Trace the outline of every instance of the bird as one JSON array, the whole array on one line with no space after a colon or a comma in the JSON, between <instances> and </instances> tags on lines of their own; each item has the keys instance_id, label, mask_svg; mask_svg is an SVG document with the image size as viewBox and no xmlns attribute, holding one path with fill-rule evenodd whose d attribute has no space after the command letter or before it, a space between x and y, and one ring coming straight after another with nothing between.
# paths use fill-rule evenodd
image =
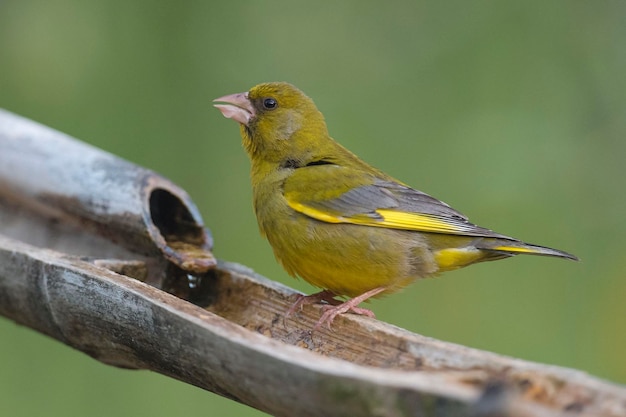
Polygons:
<instances>
[{"instance_id":1,"label":"bird","mask_svg":"<svg viewBox=\"0 0 626 417\"><path fill-rule=\"evenodd\" d=\"M318 329L325 324L329 328L337 316L348 312L373 317L373 311L358 306L364 301L396 292L417 280L481 262L507 258L520 254L539 255L577 260L576 256L556 249L527 243L471 223L467 217L447 204L392 177L365 162L341 145L330 136L323 114L318 110L312 99L292 84L285 82L270 82L257 85L246 92L223 96L214 100L214 106L226 117L239 123L243 146L249 157L254 209L261 234L269 241L277 260L291 276L299 277L322 290L309 296L300 295L286 314L291 314L306 304L321 303L324 311L313 329Z\"/></svg>"}]
</instances>

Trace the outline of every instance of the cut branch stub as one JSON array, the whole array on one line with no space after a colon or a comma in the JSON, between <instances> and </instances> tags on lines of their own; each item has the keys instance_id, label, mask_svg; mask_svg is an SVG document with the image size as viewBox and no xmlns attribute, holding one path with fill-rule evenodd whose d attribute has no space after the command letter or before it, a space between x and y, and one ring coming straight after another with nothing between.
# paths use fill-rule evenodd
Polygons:
<instances>
[{"instance_id":1,"label":"cut branch stub","mask_svg":"<svg viewBox=\"0 0 626 417\"><path fill-rule=\"evenodd\" d=\"M0 203L11 204L58 222L78 225L80 229L88 229L134 252L151 256L159 253L183 270L193 273L205 272L215 266L215 260L211 252L212 239L195 205L185 191L160 175L37 123L0 109ZM26 232L14 237L33 243Z\"/></svg>"}]
</instances>

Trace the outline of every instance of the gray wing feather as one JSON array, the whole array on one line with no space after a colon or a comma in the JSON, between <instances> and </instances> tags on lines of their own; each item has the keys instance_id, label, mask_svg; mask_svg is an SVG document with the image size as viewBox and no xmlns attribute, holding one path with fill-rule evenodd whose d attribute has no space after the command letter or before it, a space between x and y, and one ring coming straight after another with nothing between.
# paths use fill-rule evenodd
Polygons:
<instances>
[{"instance_id":1,"label":"gray wing feather","mask_svg":"<svg viewBox=\"0 0 626 417\"><path fill-rule=\"evenodd\" d=\"M458 234L473 236L487 237L510 238L473 224L469 222L468 218L445 203L427 194L398 183L381 179L376 181L371 185L354 188L334 199L311 202L306 204L321 210L329 210L344 216L365 215L377 220L382 218L375 210L382 209L395 209L401 211L430 215L453 225L458 226L459 230Z\"/></svg>"}]
</instances>

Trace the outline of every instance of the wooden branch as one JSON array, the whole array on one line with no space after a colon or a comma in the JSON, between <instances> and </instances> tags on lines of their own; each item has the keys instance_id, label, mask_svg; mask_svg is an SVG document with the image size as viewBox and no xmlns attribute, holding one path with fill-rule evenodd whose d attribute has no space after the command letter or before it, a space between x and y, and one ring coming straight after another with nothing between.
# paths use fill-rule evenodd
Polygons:
<instances>
[{"instance_id":1,"label":"wooden branch","mask_svg":"<svg viewBox=\"0 0 626 417\"><path fill-rule=\"evenodd\" d=\"M278 416L307 415L319 416L342 415L350 416L367 415L393 416L412 415L486 415L539 416L573 415L626 416L626 389L573 370L521 361L420 336L372 319L346 315L335 321L333 331L324 329L312 334L310 330L320 314L319 307L308 306L295 317L284 320L284 313L293 300L295 292L233 264L222 264L199 283L210 305L204 309L138 281L74 258L0 237L0 314L55 338L108 364L128 368L149 369L217 393Z\"/></svg>"},{"instance_id":2,"label":"wooden branch","mask_svg":"<svg viewBox=\"0 0 626 417\"><path fill-rule=\"evenodd\" d=\"M216 267L195 269L193 251L197 250L204 265L208 241L199 216L185 194L167 186L182 211L164 212L173 216L173 224L152 210L167 210L167 205L151 204L132 173L117 179L133 192L121 196L100 187L87 199L82 179L63 195L82 190L71 204L57 204L65 198L42 199L41 188L55 193L58 176L68 175L60 163L57 170L35 166L39 180L23 180L18 161L32 156L18 150L17 138L61 135L35 123L7 114L0 114L0 229L12 237L0 236L0 313L109 364L120 367L153 370L276 415L347 416L373 415L382 416L626 416L626 388L574 370L523 361L427 338L369 318L347 315L335 319L332 330L311 331L320 314L320 306L308 306L287 320L284 315L297 293L235 264L219 263ZM97 208L112 201L131 199L126 205L140 208L125 217L136 219L124 228L109 211ZM185 257L174 256L158 246L159 241L175 252L177 238L166 240L165 235L184 232L191 218L194 239L183 240ZM87 163L78 173L87 177L102 178L102 171ZM144 238L152 232L136 225L142 221L157 227L153 240ZM45 164L47 159L66 158L48 149L38 163ZM107 233L102 234L102 226L112 222ZM121 274L147 279L148 284ZM73 253L60 253L45 246Z\"/></svg>"}]
</instances>

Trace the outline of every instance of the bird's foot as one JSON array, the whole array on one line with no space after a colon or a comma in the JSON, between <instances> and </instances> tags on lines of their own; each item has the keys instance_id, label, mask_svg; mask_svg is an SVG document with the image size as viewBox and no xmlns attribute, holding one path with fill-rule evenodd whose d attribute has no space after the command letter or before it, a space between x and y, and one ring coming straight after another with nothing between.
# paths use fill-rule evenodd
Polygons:
<instances>
[{"instance_id":1,"label":"bird's foot","mask_svg":"<svg viewBox=\"0 0 626 417\"><path fill-rule=\"evenodd\" d=\"M326 290L320 292L306 296L302 294L298 295L296 300L287 312L286 311L285 317L288 317L297 311L301 309L304 305L313 304L319 303L323 301L333 306L341 304L341 301L335 299L334 297L336 296L333 292Z\"/></svg>"},{"instance_id":2,"label":"bird's foot","mask_svg":"<svg viewBox=\"0 0 626 417\"><path fill-rule=\"evenodd\" d=\"M338 315L349 312L370 317L375 318L374 313L368 309L356 307L362 302L382 292L387 288L384 287L379 287L364 293L345 302L344 303L324 306L325 311L314 327L314 331L319 329L323 324L327 325L328 329L331 329L331 324Z\"/></svg>"}]
</instances>

